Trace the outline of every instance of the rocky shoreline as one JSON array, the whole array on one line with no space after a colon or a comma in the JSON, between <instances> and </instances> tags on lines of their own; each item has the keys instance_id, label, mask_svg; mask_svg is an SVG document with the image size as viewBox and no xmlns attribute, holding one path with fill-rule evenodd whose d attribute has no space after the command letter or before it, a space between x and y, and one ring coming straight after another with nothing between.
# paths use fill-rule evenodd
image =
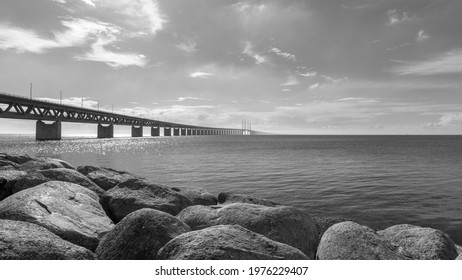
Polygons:
<instances>
[{"instance_id":1,"label":"rocky shoreline","mask_svg":"<svg viewBox=\"0 0 462 280\"><path fill-rule=\"evenodd\" d=\"M59 159L45 158L34 158L27 155L11 155L0 152L0 259L18 259L22 260L59 259L86 260L90 259L113 260L151 259L168 260L198 260L205 259L228 260L279 259L292 260L304 259L335 260L411 260L462 260L462 248L454 243L451 238L440 230L405 224L397 225L378 231L351 221L337 218L313 217L300 209L264 199L225 192L215 195L202 189L169 187L152 182L133 174L104 167L88 166L75 167Z\"/></svg>"}]
</instances>

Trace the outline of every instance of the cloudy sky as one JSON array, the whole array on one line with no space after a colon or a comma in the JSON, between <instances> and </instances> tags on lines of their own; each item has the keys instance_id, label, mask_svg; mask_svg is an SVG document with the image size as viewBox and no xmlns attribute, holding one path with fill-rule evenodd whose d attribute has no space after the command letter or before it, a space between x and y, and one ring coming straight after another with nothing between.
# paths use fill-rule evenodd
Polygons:
<instances>
[{"instance_id":1,"label":"cloudy sky","mask_svg":"<svg viewBox=\"0 0 462 280\"><path fill-rule=\"evenodd\" d=\"M31 81L35 98L58 99L61 89L66 103L79 105L83 95L85 106L106 109L163 120L201 125L240 128L242 119L252 120L252 129L278 133L349 134L460 134L462 130L462 0L266 0L262 1L212 0L0 0L0 91L28 96ZM27 129L35 124L2 119L3 131Z\"/></svg>"}]
</instances>

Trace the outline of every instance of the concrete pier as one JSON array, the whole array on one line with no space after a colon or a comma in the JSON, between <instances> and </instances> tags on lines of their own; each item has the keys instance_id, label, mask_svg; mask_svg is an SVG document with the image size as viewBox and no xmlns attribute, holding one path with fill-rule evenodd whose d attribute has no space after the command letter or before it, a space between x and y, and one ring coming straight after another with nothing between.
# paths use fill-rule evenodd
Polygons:
<instances>
[{"instance_id":1,"label":"concrete pier","mask_svg":"<svg viewBox=\"0 0 462 280\"><path fill-rule=\"evenodd\" d=\"M102 124L98 124L97 131L97 138L113 138L114 136L114 125L112 124L105 126Z\"/></svg>"},{"instance_id":2,"label":"concrete pier","mask_svg":"<svg viewBox=\"0 0 462 280\"><path fill-rule=\"evenodd\" d=\"M181 136L186 136L186 128L181 128Z\"/></svg>"},{"instance_id":3,"label":"concrete pier","mask_svg":"<svg viewBox=\"0 0 462 280\"><path fill-rule=\"evenodd\" d=\"M61 140L61 121L57 121L53 123L49 124L47 124L40 120L39 119L36 123L36 140L44 141L45 140Z\"/></svg>"},{"instance_id":4,"label":"concrete pier","mask_svg":"<svg viewBox=\"0 0 462 280\"><path fill-rule=\"evenodd\" d=\"M180 131L179 128L173 128L173 135L175 136L179 136L180 135Z\"/></svg>"},{"instance_id":5,"label":"concrete pier","mask_svg":"<svg viewBox=\"0 0 462 280\"><path fill-rule=\"evenodd\" d=\"M138 127L134 126L132 126L131 131L132 138L133 137L143 137L143 126Z\"/></svg>"},{"instance_id":6,"label":"concrete pier","mask_svg":"<svg viewBox=\"0 0 462 280\"><path fill-rule=\"evenodd\" d=\"M171 136L172 135L171 132L172 129L169 127L164 127L164 136Z\"/></svg>"},{"instance_id":7,"label":"concrete pier","mask_svg":"<svg viewBox=\"0 0 462 280\"><path fill-rule=\"evenodd\" d=\"M187 135L190 136L192 135L192 130L193 129L189 128L187 130Z\"/></svg>"},{"instance_id":8,"label":"concrete pier","mask_svg":"<svg viewBox=\"0 0 462 280\"><path fill-rule=\"evenodd\" d=\"M151 136L160 136L160 127L151 127Z\"/></svg>"}]
</instances>

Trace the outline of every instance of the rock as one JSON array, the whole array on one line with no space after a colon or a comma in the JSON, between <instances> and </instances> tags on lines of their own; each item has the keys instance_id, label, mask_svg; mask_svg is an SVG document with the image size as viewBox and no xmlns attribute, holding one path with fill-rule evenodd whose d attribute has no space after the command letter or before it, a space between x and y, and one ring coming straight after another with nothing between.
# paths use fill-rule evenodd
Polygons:
<instances>
[{"instance_id":1,"label":"rock","mask_svg":"<svg viewBox=\"0 0 462 280\"><path fill-rule=\"evenodd\" d=\"M31 172L30 171L42 170L59 168L74 169L71 165L64 161L58 159L46 158L36 158L38 159L33 159L26 162L22 164L18 167L19 170Z\"/></svg>"},{"instance_id":2,"label":"rock","mask_svg":"<svg viewBox=\"0 0 462 280\"><path fill-rule=\"evenodd\" d=\"M64 239L78 245L94 251L98 244L100 236L113 228L113 223L106 215L98 201L98 196L93 192L86 188L72 183L57 181L51 181L32 188L21 191L10 196L0 202L0 219L6 219L22 221L33 223L42 226Z\"/></svg>"},{"instance_id":3,"label":"rock","mask_svg":"<svg viewBox=\"0 0 462 280\"><path fill-rule=\"evenodd\" d=\"M343 218L335 217L313 217L314 222L315 222L318 234L318 243L322 237L322 236L327 229L333 225L341 222L350 221L348 220Z\"/></svg>"},{"instance_id":4,"label":"rock","mask_svg":"<svg viewBox=\"0 0 462 280\"><path fill-rule=\"evenodd\" d=\"M1 160L0 158L0 167L11 167L15 169L16 169L20 166L19 165L11 161L5 160Z\"/></svg>"},{"instance_id":5,"label":"rock","mask_svg":"<svg viewBox=\"0 0 462 280\"><path fill-rule=\"evenodd\" d=\"M456 249L458 254L462 254L462 246L456 244L455 247L456 245Z\"/></svg>"},{"instance_id":6,"label":"rock","mask_svg":"<svg viewBox=\"0 0 462 280\"><path fill-rule=\"evenodd\" d=\"M33 159L33 158L26 154L27 155L19 155L11 154L13 155L6 154L2 154L2 159L10 161L15 163L19 165L23 164Z\"/></svg>"},{"instance_id":7,"label":"rock","mask_svg":"<svg viewBox=\"0 0 462 280\"><path fill-rule=\"evenodd\" d=\"M102 204L109 216L113 221L118 222L130 213L143 208L148 208L155 209L175 215L179 213L182 209L193 204L186 197L172 190L166 186L155 184L143 179L130 179L105 192L102 198Z\"/></svg>"},{"instance_id":8,"label":"rock","mask_svg":"<svg viewBox=\"0 0 462 280\"><path fill-rule=\"evenodd\" d=\"M26 222L10 220L0 220L0 259L5 260L88 260L95 259L94 253L89 250L62 239L48 230L40 226Z\"/></svg>"},{"instance_id":9,"label":"rock","mask_svg":"<svg viewBox=\"0 0 462 280\"><path fill-rule=\"evenodd\" d=\"M0 201L9 196L12 194L12 189L17 180L23 176L26 175L26 172L14 170L0 170Z\"/></svg>"},{"instance_id":10,"label":"rock","mask_svg":"<svg viewBox=\"0 0 462 280\"><path fill-rule=\"evenodd\" d=\"M97 247L96 252L98 259L109 260L155 260L158 250L162 248L167 242L182 234L191 231L188 226L173 216L167 213L152 209L142 209L131 213L124 218L109 232L104 236Z\"/></svg>"},{"instance_id":11,"label":"rock","mask_svg":"<svg viewBox=\"0 0 462 280\"><path fill-rule=\"evenodd\" d=\"M370 228L349 221L347 222L343 222L332 225L324 234L319 244L317 252L317 259L324 260L394 260L407 259L407 257L399 253L401 253L398 247L393 245Z\"/></svg>"},{"instance_id":12,"label":"rock","mask_svg":"<svg viewBox=\"0 0 462 280\"><path fill-rule=\"evenodd\" d=\"M169 241L158 253L158 259L163 260L304 260L308 259L301 251L288 245L274 241L237 225L221 225L183 234Z\"/></svg>"},{"instance_id":13,"label":"rock","mask_svg":"<svg viewBox=\"0 0 462 280\"><path fill-rule=\"evenodd\" d=\"M462 260L462 252L461 255L460 253L456 259L457 260Z\"/></svg>"},{"instance_id":14,"label":"rock","mask_svg":"<svg viewBox=\"0 0 462 280\"><path fill-rule=\"evenodd\" d=\"M282 205L278 203L270 200L258 198L250 196L245 195L235 194L227 192L220 192L218 196L218 203L222 204L243 203L254 204L263 205L271 207L279 206Z\"/></svg>"},{"instance_id":15,"label":"rock","mask_svg":"<svg viewBox=\"0 0 462 280\"><path fill-rule=\"evenodd\" d=\"M454 260L458 255L454 242L446 234L439 230L430 228L426 228L407 224L402 224L400 225L396 225L377 232L381 236L389 241L396 246L400 246L412 259L421 260Z\"/></svg>"},{"instance_id":16,"label":"rock","mask_svg":"<svg viewBox=\"0 0 462 280\"><path fill-rule=\"evenodd\" d=\"M41 170L30 172L18 179L13 188L13 193L15 193L29 188L34 187L43 183L51 181L60 181L73 183L89 189L94 192L100 197L105 191L102 189L85 176L75 170L68 169L64 168L56 168L54 169Z\"/></svg>"},{"instance_id":17,"label":"rock","mask_svg":"<svg viewBox=\"0 0 462 280\"><path fill-rule=\"evenodd\" d=\"M113 169L100 167L88 166L78 166L77 171L84 175L104 190L108 190L114 187L118 184L130 179L139 178L139 177L130 173L122 171L118 171Z\"/></svg>"},{"instance_id":18,"label":"rock","mask_svg":"<svg viewBox=\"0 0 462 280\"><path fill-rule=\"evenodd\" d=\"M201 188L176 187L172 187L171 189L177 192L178 192L186 197L191 201L193 205L216 205L217 203L217 197L216 197L212 194Z\"/></svg>"},{"instance_id":19,"label":"rock","mask_svg":"<svg viewBox=\"0 0 462 280\"><path fill-rule=\"evenodd\" d=\"M311 259L315 259L315 253L318 242L318 236L315 223L309 215L302 211L296 208L287 206L274 207L270 207L262 205L241 203L234 203L225 205L212 207L204 206L192 206L185 209L176 216L195 230L218 225L239 225L250 230L263 235L273 240L290 245L300 250Z\"/></svg>"}]
</instances>

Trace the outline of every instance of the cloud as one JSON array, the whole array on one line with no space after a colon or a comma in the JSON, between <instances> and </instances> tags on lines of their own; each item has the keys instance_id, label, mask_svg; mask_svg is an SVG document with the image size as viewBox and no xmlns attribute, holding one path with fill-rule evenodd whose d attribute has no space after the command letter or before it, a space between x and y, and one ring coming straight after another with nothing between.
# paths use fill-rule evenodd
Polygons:
<instances>
[{"instance_id":1,"label":"cloud","mask_svg":"<svg viewBox=\"0 0 462 280\"><path fill-rule=\"evenodd\" d=\"M106 49L105 47L114 41L113 39L107 39L99 38L91 47L91 51L79 56L75 56L76 59L82 61L84 60L89 61L93 61L102 62L114 68L118 68L130 66L134 66L143 67L147 65L147 60L145 56L141 54L131 53L117 53Z\"/></svg>"},{"instance_id":2,"label":"cloud","mask_svg":"<svg viewBox=\"0 0 462 280\"><path fill-rule=\"evenodd\" d=\"M244 42L245 45L242 53L254 59L256 63L257 64L261 64L267 62L267 58L266 57L259 54L254 51L254 48L251 42L247 41Z\"/></svg>"},{"instance_id":3,"label":"cloud","mask_svg":"<svg viewBox=\"0 0 462 280\"><path fill-rule=\"evenodd\" d=\"M94 7L96 6L95 2L97 1L95 0L79 0L90 6Z\"/></svg>"},{"instance_id":4,"label":"cloud","mask_svg":"<svg viewBox=\"0 0 462 280\"><path fill-rule=\"evenodd\" d=\"M426 40L430 38L428 34L423 30L419 30L416 40L416 41L421 42Z\"/></svg>"},{"instance_id":5,"label":"cloud","mask_svg":"<svg viewBox=\"0 0 462 280\"><path fill-rule=\"evenodd\" d=\"M314 77L319 73L315 72L310 72L302 73L297 71L297 73L301 76L308 78Z\"/></svg>"},{"instance_id":6,"label":"cloud","mask_svg":"<svg viewBox=\"0 0 462 280\"><path fill-rule=\"evenodd\" d=\"M350 102L367 103L375 103L379 101L376 99L369 98L355 97L345 97L347 98L342 98L337 100L337 101L342 102Z\"/></svg>"},{"instance_id":7,"label":"cloud","mask_svg":"<svg viewBox=\"0 0 462 280\"><path fill-rule=\"evenodd\" d=\"M189 41L182 42L178 44L175 45L176 48L188 54L192 54L196 52L197 52L197 42L196 42L192 40L187 40Z\"/></svg>"},{"instance_id":8,"label":"cloud","mask_svg":"<svg viewBox=\"0 0 462 280\"><path fill-rule=\"evenodd\" d=\"M6 50L9 49L13 49L20 53L24 52L43 53L55 48L62 48L80 46L84 44L90 39L98 34L109 33L114 34L119 32L119 29L115 26L110 24L97 21L91 21L83 19L72 19L74 20L60 21L62 25L67 28L64 32L54 32L54 38L44 38L42 37L34 31L6 25L0 25L0 49Z\"/></svg>"},{"instance_id":9,"label":"cloud","mask_svg":"<svg viewBox=\"0 0 462 280\"><path fill-rule=\"evenodd\" d=\"M204 98L201 98L188 96L186 97L178 97L177 101L182 102L182 101L191 100L204 100Z\"/></svg>"},{"instance_id":10,"label":"cloud","mask_svg":"<svg viewBox=\"0 0 462 280\"><path fill-rule=\"evenodd\" d=\"M394 50L404 47L413 45L410 43L404 43L397 46L388 48L385 50L390 51Z\"/></svg>"},{"instance_id":11,"label":"cloud","mask_svg":"<svg viewBox=\"0 0 462 280\"><path fill-rule=\"evenodd\" d=\"M289 60L296 61L296 56L292 54L285 52L284 52L277 48L274 47L270 49L269 52L285 58Z\"/></svg>"},{"instance_id":12,"label":"cloud","mask_svg":"<svg viewBox=\"0 0 462 280\"><path fill-rule=\"evenodd\" d=\"M438 121L439 122L434 123L432 122L427 124L426 126L430 128L445 126L447 126L456 123L462 122L462 113L456 112L458 113L446 113L441 116Z\"/></svg>"},{"instance_id":13,"label":"cloud","mask_svg":"<svg viewBox=\"0 0 462 280\"><path fill-rule=\"evenodd\" d=\"M418 62L404 63L404 65L398 66L390 70L399 75L405 75L426 76L430 75L453 74L462 74L462 49L457 49L452 51L439 55L434 58L424 61Z\"/></svg>"},{"instance_id":14,"label":"cloud","mask_svg":"<svg viewBox=\"0 0 462 280\"><path fill-rule=\"evenodd\" d=\"M209 73L203 72L197 71L199 72L194 72L189 75L189 77L194 78L207 78L211 76L212 76L216 75L213 73Z\"/></svg>"},{"instance_id":15,"label":"cloud","mask_svg":"<svg viewBox=\"0 0 462 280\"><path fill-rule=\"evenodd\" d=\"M295 76L289 76L286 81L286 82L279 85L283 86L292 86L300 84L300 83Z\"/></svg>"},{"instance_id":16,"label":"cloud","mask_svg":"<svg viewBox=\"0 0 462 280\"><path fill-rule=\"evenodd\" d=\"M84 2L95 2L97 9L106 8L119 15L123 15L123 22L138 30L143 30L151 34L155 34L159 31L162 30L167 22L167 18L161 11L157 0L98 0L88 1L88 0Z\"/></svg>"},{"instance_id":17,"label":"cloud","mask_svg":"<svg viewBox=\"0 0 462 280\"><path fill-rule=\"evenodd\" d=\"M406 12L402 12L401 14L395 9L392 10L388 10L386 14L388 18L387 23L387 25L391 26L407 22L413 21L416 18L411 17L410 18Z\"/></svg>"},{"instance_id":18,"label":"cloud","mask_svg":"<svg viewBox=\"0 0 462 280\"><path fill-rule=\"evenodd\" d=\"M91 108L96 109L98 106L98 101L94 101L89 99L86 98L88 97L72 97L61 99L63 100L53 98L43 97L37 97L35 99L47 102L66 105L77 107Z\"/></svg>"},{"instance_id":19,"label":"cloud","mask_svg":"<svg viewBox=\"0 0 462 280\"><path fill-rule=\"evenodd\" d=\"M313 84L309 86L309 90L313 90L319 88L321 86L320 83L317 83Z\"/></svg>"}]
</instances>

